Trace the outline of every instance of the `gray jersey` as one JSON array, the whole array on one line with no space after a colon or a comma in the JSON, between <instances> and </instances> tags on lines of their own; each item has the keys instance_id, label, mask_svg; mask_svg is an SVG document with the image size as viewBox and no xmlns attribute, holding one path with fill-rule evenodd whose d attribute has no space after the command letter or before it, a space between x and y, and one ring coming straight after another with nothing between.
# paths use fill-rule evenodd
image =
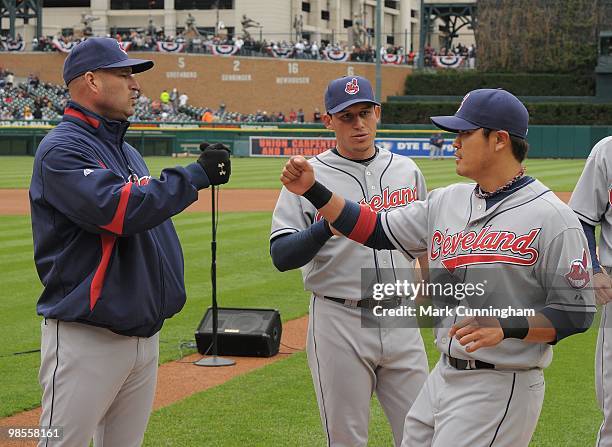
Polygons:
<instances>
[{"instance_id":1,"label":"gray jersey","mask_svg":"<svg viewBox=\"0 0 612 447\"><path fill-rule=\"evenodd\" d=\"M458 184L432 191L426 200L414 203L409 207L391 211L381 217L388 238L402 251L413 256L428 254L430 268L455 274L466 282L476 282L483 277L487 280L486 290L504 292L509 305L539 309L545 306L568 311L595 312L593 292L586 285L589 280L590 259L586 239L576 215L543 184L535 180L486 210L486 200L475 197L473 184ZM436 344L440 351L453 357L469 360L475 359L494 364L499 367L518 368L546 367L552 359L552 349L548 344L530 343L516 339L506 339L496 346L469 353L455 340L448 337L448 329L462 318L455 315L444 318L436 330ZM563 284L556 283L561 277Z\"/></svg>"},{"instance_id":2,"label":"gray jersey","mask_svg":"<svg viewBox=\"0 0 612 447\"><path fill-rule=\"evenodd\" d=\"M569 205L578 215L581 220L593 226L601 225L601 234L599 244L599 259L601 264L605 266L612 266L612 137L607 137L597 143L593 148L588 158L580 178L572 194Z\"/></svg>"},{"instance_id":3,"label":"gray jersey","mask_svg":"<svg viewBox=\"0 0 612 447\"><path fill-rule=\"evenodd\" d=\"M315 168L316 179L326 185L332 186L338 194L356 202L367 203L376 211L387 210L404 206L416 200L426 198L426 187L424 178L417 166L411 159L380 149L378 155L367 165L346 159L331 151L327 151L309 160ZM405 257L396 251L384 250L376 251L343 237L332 237L309 263L302 268L305 289L319 295L357 299L362 298L361 285L361 269L365 268L377 270L398 279L411 279L403 278L411 272L405 269L413 267L414 257L409 254ZM288 191L283 187L273 214L271 233L271 239L282 235L296 232L307 228L320 218L316 209L309 201Z\"/></svg>"}]
</instances>

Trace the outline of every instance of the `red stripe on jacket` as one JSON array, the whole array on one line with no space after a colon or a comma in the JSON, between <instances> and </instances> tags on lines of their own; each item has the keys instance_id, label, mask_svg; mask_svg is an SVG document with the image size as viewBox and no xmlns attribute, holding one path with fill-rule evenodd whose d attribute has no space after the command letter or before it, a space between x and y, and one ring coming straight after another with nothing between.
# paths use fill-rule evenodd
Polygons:
<instances>
[{"instance_id":1,"label":"red stripe on jacket","mask_svg":"<svg viewBox=\"0 0 612 447\"><path fill-rule=\"evenodd\" d=\"M100 263L92 280L90 288L90 312L94 307L98 299L100 297L110 258L116 240L116 236L101 234L102 255Z\"/></svg>"},{"instance_id":2,"label":"red stripe on jacket","mask_svg":"<svg viewBox=\"0 0 612 447\"><path fill-rule=\"evenodd\" d=\"M124 221L128 202L131 190L133 183L129 182L124 185L121 191L118 207L112 220L109 224L99 227L106 230L107 230L115 234L120 235L122 234Z\"/></svg>"},{"instance_id":3,"label":"red stripe on jacket","mask_svg":"<svg viewBox=\"0 0 612 447\"><path fill-rule=\"evenodd\" d=\"M377 213L371 209L369 205L361 204L359 216L357 223L348 237L351 239L363 244L372 234L375 228L377 219Z\"/></svg>"},{"instance_id":4,"label":"red stripe on jacket","mask_svg":"<svg viewBox=\"0 0 612 447\"><path fill-rule=\"evenodd\" d=\"M68 115L76 118L87 123L93 127L97 129L100 125L100 121L92 117L90 117L79 111L75 109L69 107L64 110L64 115Z\"/></svg>"}]
</instances>

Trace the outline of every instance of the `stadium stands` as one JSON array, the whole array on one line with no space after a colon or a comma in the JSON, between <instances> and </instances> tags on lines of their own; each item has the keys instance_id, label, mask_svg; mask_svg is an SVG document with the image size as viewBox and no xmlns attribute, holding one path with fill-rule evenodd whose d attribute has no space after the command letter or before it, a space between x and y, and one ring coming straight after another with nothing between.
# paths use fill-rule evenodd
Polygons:
<instances>
[{"instance_id":1,"label":"stadium stands","mask_svg":"<svg viewBox=\"0 0 612 447\"><path fill-rule=\"evenodd\" d=\"M35 76L31 75L26 79L16 79L10 71L0 68L0 120L29 120L33 119L54 120L59 120L70 97L68 89L63 86L40 82ZM291 116L290 121L281 113L269 113L265 111L258 111L253 114L245 114L226 110L224 103L216 109L188 104L186 95L181 102L179 92L174 89L173 101L169 101L165 104L158 99L154 99L141 95L137 101L136 112L129 120L136 122L149 121L180 122L201 122L204 114L208 112L212 117L208 122L252 123L265 122L303 122L304 114ZM11 80L9 84L6 79Z\"/></svg>"}]
</instances>

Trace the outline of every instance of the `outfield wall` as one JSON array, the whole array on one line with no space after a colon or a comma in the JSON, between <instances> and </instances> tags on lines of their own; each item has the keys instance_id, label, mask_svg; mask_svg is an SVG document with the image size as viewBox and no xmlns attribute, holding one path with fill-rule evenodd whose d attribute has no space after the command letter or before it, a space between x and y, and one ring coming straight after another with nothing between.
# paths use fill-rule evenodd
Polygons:
<instances>
[{"instance_id":1,"label":"outfield wall","mask_svg":"<svg viewBox=\"0 0 612 447\"><path fill-rule=\"evenodd\" d=\"M313 124L256 126L248 125L225 125L218 124L211 126L192 124L133 123L126 135L127 141L145 155L170 155L198 151L199 144L204 141L224 143L230 147L234 156L287 156L297 154L314 155L334 145L333 134L322 126ZM586 158L594 144L601 139L612 134L612 126L531 126L529 130L530 158ZM394 152L414 157L427 156L429 152L428 143L429 136L436 131L431 125L382 125L378 132L376 141ZM55 123L49 122L34 126L30 121L9 127L8 122L0 122L0 155L34 155L36 148L42 139ZM447 135L444 155L452 156L452 133Z\"/></svg>"},{"instance_id":2,"label":"outfield wall","mask_svg":"<svg viewBox=\"0 0 612 447\"><path fill-rule=\"evenodd\" d=\"M151 98L158 98L163 89L170 91L174 87L188 95L190 104L216 109L222 103L226 103L227 110L245 113L254 113L258 110L288 114L292 110L303 109L308 120L312 117L315 107L325 111L323 97L328 81L347 75L360 75L369 78L373 83L375 79L375 63L341 63L325 61L248 57L227 57L186 53L168 54L153 52L130 52L131 57L154 60L155 64L153 69L137 75L143 94ZM65 54L57 52L44 53L38 52L29 53L3 52L0 65L14 72L17 77L26 77L31 73L38 75L41 81L62 85L62 70ZM384 101L388 96L404 94L405 78L413 71L410 67L404 66L383 65L382 70L383 83L381 93Z\"/></svg>"}]
</instances>

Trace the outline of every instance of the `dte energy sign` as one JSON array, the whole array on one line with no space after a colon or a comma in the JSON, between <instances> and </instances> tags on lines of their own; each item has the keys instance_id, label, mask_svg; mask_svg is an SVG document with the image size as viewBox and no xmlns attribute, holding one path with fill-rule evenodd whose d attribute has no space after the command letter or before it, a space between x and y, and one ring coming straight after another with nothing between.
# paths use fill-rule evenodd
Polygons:
<instances>
[{"instance_id":1,"label":"dte energy sign","mask_svg":"<svg viewBox=\"0 0 612 447\"><path fill-rule=\"evenodd\" d=\"M315 137L266 137L252 136L250 139L250 155L257 157L274 157L299 155L308 156L315 156L327 150L335 147L336 143L335 138ZM376 145L397 154L412 157L428 157L430 149L429 144L429 138L376 138ZM444 141L443 152L443 156L451 157L455 151L452 147L452 139L448 139Z\"/></svg>"}]
</instances>

